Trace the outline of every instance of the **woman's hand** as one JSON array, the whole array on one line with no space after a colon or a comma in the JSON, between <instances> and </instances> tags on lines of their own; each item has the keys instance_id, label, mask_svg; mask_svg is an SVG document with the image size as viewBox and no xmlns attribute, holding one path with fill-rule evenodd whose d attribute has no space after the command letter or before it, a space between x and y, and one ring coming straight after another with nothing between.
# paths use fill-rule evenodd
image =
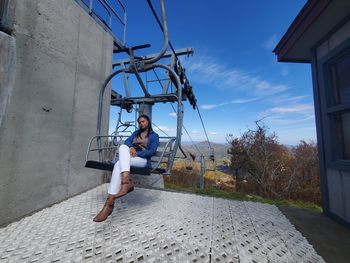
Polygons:
<instances>
[{"instance_id":1,"label":"woman's hand","mask_svg":"<svg viewBox=\"0 0 350 263\"><path fill-rule=\"evenodd\" d=\"M133 147L131 147L130 150L130 154L132 157L136 157L137 155L136 149Z\"/></svg>"}]
</instances>

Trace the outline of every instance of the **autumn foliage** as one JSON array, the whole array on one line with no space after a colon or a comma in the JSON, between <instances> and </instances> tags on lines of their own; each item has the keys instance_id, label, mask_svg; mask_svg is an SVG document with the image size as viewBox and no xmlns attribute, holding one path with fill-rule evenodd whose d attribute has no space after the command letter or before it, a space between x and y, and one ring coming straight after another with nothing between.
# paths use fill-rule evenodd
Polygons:
<instances>
[{"instance_id":1,"label":"autumn foliage","mask_svg":"<svg viewBox=\"0 0 350 263\"><path fill-rule=\"evenodd\" d=\"M175 185L186 188L198 188L199 186L200 164L197 162L175 161L172 171L172 176L168 177L164 177L165 183L169 183ZM228 191L235 191L235 182L234 178L230 175L226 173L220 171L214 170L215 167L211 161L207 161L206 166L207 170L205 171L204 178L204 184L206 188L214 188L223 190Z\"/></svg>"},{"instance_id":2,"label":"autumn foliage","mask_svg":"<svg viewBox=\"0 0 350 263\"><path fill-rule=\"evenodd\" d=\"M290 199L307 201L320 204L321 200L319 180L318 159L317 147L314 142L309 143L302 141L295 147L289 148L279 143L276 134L268 132L268 128L258 121L256 123L256 129L247 131L239 137L228 136L228 141L231 146L228 152L231 158L231 169L236 180L236 187L237 191L257 194L266 197L284 199Z\"/></svg>"}]
</instances>

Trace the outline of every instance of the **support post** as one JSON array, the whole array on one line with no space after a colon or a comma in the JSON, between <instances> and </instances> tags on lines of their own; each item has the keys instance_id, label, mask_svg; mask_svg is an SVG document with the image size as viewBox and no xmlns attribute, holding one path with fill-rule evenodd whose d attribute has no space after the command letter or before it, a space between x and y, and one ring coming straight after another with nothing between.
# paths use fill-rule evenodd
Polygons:
<instances>
[{"instance_id":1,"label":"support post","mask_svg":"<svg viewBox=\"0 0 350 263\"><path fill-rule=\"evenodd\" d=\"M201 155L200 158L200 165L201 163L200 174L199 183L200 189L204 189L204 182L205 166L205 162L204 155Z\"/></svg>"},{"instance_id":2,"label":"support post","mask_svg":"<svg viewBox=\"0 0 350 263\"><path fill-rule=\"evenodd\" d=\"M139 116L143 114L147 115L150 119L152 123L152 109L153 103L143 103L139 105L139 109L138 112Z\"/></svg>"}]
</instances>

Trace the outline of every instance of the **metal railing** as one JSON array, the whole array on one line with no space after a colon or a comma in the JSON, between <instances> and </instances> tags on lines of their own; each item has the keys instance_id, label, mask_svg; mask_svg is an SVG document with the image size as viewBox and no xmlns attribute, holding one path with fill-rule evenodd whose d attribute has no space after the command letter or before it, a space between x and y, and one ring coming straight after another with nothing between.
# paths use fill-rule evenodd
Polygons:
<instances>
[{"instance_id":1,"label":"metal railing","mask_svg":"<svg viewBox=\"0 0 350 263\"><path fill-rule=\"evenodd\" d=\"M87 6L90 15L94 14L96 17L116 35L117 35L113 27L113 23L116 23L122 25L123 29L122 44L125 45L126 39L126 11L125 7L121 1L122 0L114 0L115 4L116 2L121 9L122 13L123 14L119 14L113 6L111 2L113 1L111 0L78 0L82 3ZM103 11L107 13L107 17L103 12ZM99 3L99 5L97 4L95 3ZM102 8L103 10L99 9Z\"/></svg>"}]
</instances>

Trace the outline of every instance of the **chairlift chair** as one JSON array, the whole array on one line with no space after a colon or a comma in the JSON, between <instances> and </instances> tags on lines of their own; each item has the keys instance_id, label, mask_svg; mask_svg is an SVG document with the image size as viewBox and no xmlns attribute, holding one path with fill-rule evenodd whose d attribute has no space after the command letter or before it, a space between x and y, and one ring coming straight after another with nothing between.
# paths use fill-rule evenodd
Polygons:
<instances>
[{"instance_id":1,"label":"chairlift chair","mask_svg":"<svg viewBox=\"0 0 350 263\"><path fill-rule=\"evenodd\" d=\"M129 126L132 126L130 122L124 123L121 120L121 116L122 110L126 110L130 112L134 105L141 107L142 106L146 112L152 110L152 105L156 103L168 103L177 102L178 106L177 111L177 135L174 137L161 137L162 141L156 154L152 159L157 159L153 163L152 169L142 168L132 168L131 172L139 174L148 175L152 173L162 173L171 174L171 170L176 154L177 149L180 147L183 122L183 100L181 83L178 77L172 68L168 66L160 64L148 66L143 71L151 70L157 67L166 69L169 73L174 75L174 79L178 81L175 86L178 87L174 93L168 91L168 89L163 88L162 93L154 95L145 92L145 96L133 97L123 97L116 92L112 92L111 105L120 107L118 122L116 132L112 135L101 135L101 128L103 101L103 95L107 85L115 75L122 73L130 73L139 74L138 71L142 71L142 69L137 70L132 66L118 70L110 75L106 80L101 88L100 95L98 118L97 133L90 141L86 156L86 167L110 171L113 170L113 163L111 159L106 157L106 151L115 151L116 146L111 145L111 141L118 137L122 141L126 139L121 135L121 131L125 132ZM126 86L127 94L130 94L129 86ZM92 152L98 153L93 158ZM134 60L132 58L129 63Z\"/></svg>"},{"instance_id":2,"label":"chairlift chair","mask_svg":"<svg viewBox=\"0 0 350 263\"><path fill-rule=\"evenodd\" d=\"M121 114L122 110L126 110L130 113L135 105L139 107L139 114L147 114L150 118L152 115L152 106L156 103L177 103L177 125L176 136L172 137L161 137L160 145L155 155L152 159L153 164L152 169L132 167L131 172L139 174L148 175L152 173L164 174L171 174L172 165L176 156L177 149L181 149L181 139L183 124L183 101L187 99L195 109L196 100L188 80L177 56L193 54L193 49L188 49L170 52L166 52L169 44L165 14L164 0L160 0L162 14L162 18L164 41L163 47L158 54L140 57L133 54L138 50L151 46L148 44L119 49L114 51L114 53L125 52L129 57L128 59L120 60L113 63L113 67L120 67L107 77L100 90L97 126L97 130L96 135L92 137L89 143L86 155L86 167L109 171L113 171L113 160L116 156L116 147L126 139L126 135L121 135L117 128L113 135L101 135L102 121L103 101L106 88L112 79L119 74L123 74L124 78L124 82L125 96L123 97L115 91L111 92L112 95L110 105L120 107L120 111L118 123L121 123ZM142 73L157 69L165 69L169 78L168 84L164 86L160 83L162 90L160 94L150 94L140 75ZM128 84L128 79L127 74L133 74L136 78L144 94L143 96L132 96ZM159 59L168 57L171 57L171 65L158 63ZM174 92L168 90L171 81L176 88ZM118 142L115 146L111 141L116 141L116 137Z\"/></svg>"}]
</instances>

